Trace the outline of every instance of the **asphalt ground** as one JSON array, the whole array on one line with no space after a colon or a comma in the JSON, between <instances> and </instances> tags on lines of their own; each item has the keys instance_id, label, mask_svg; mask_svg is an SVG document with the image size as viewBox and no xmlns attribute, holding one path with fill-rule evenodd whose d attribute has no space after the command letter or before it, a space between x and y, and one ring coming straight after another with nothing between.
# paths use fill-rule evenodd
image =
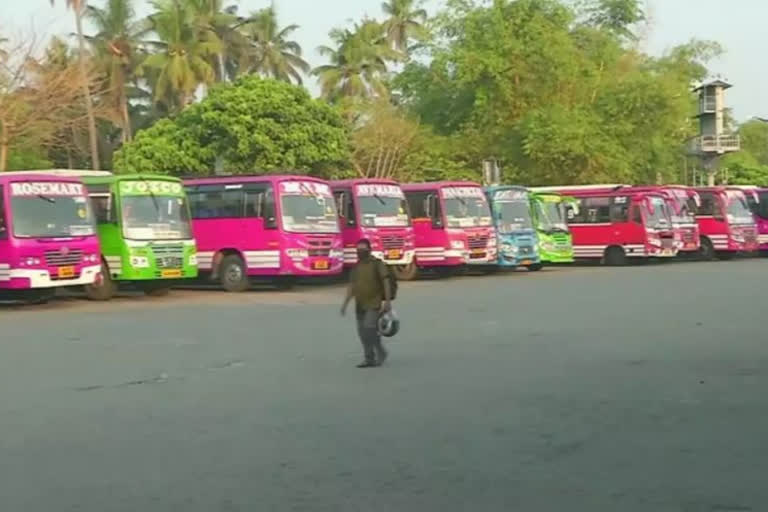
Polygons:
<instances>
[{"instance_id":1,"label":"asphalt ground","mask_svg":"<svg viewBox=\"0 0 768 512\"><path fill-rule=\"evenodd\" d=\"M351 318L339 318L340 286L301 287L289 292L261 290L236 295L205 289L176 291L159 299L129 293L107 304L66 297L42 306L0 306L0 512L423 511L640 511L723 512L768 510L768 358L765 272L768 260L730 262L670 264L622 268L582 267L402 283L396 307L402 320L402 333L388 343L392 355L384 368L356 370L361 354Z\"/></svg>"}]
</instances>

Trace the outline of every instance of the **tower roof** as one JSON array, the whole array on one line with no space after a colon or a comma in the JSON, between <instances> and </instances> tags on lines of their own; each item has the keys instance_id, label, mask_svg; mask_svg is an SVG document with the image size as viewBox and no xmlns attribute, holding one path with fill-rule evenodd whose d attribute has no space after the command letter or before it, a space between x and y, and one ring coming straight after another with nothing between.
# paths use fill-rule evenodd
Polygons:
<instances>
[{"instance_id":1,"label":"tower roof","mask_svg":"<svg viewBox=\"0 0 768 512\"><path fill-rule=\"evenodd\" d=\"M697 92L703 89L710 87L720 87L724 89L728 89L734 86L731 84L720 79L717 79L712 81L703 83L694 89L694 92Z\"/></svg>"}]
</instances>

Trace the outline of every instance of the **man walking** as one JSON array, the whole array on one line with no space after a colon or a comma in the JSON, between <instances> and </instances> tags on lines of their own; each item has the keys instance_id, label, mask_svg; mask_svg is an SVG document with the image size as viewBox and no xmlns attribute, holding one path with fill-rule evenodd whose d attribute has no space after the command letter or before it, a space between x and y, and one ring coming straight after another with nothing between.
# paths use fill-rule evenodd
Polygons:
<instances>
[{"instance_id":1,"label":"man walking","mask_svg":"<svg viewBox=\"0 0 768 512\"><path fill-rule=\"evenodd\" d=\"M380 366L386 359L389 354L383 347L378 329L378 320L381 312L390 310L391 291L385 263L371 256L371 245L368 239L360 239L357 244L357 250L358 262L351 272L350 281L341 310L341 315L345 315L349 303L354 296L356 313L357 331L364 350L364 361L357 368L368 368Z\"/></svg>"}]
</instances>

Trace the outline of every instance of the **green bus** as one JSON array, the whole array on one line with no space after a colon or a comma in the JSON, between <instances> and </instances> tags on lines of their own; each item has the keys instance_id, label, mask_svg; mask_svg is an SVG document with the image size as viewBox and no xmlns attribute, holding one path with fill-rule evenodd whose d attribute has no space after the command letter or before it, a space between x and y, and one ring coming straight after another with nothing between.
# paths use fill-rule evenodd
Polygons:
<instances>
[{"instance_id":1,"label":"green bus","mask_svg":"<svg viewBox=\"0 0 768 512\"><path fill-rule=\"evenodd\" d=\"M116 292L119 284L144 291L148 295L165 295L179 280L197 277L197 253L190 220L189 207L182 182L178 178L146 174L116 175L106 171L68 171L79 176L87 188L96 219L102 255L102 284L86 286L86 292L89 298L95 300L109 300Z\"/></svg>"},{"instance_id":2,"label":"green bus","mask_svg":"<svg viewBox=\"0 0 768 512\"><path fill-rule=\"evenodd\" d=\"M539 242L539 252L542 264L569 263L574 262L574 254L571 234L567 224L567 212L574 200L555 192L548 192L531 190L529 195Z\"/></svg>"}]
</instances>

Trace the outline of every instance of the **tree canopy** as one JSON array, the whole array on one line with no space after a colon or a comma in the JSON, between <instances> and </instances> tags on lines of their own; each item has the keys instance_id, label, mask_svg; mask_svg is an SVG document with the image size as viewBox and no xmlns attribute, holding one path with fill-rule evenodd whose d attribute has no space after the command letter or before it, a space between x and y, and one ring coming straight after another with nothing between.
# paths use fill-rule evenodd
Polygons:
<instances>
[{"instance_id":1,"label":"tree canopy","mask_svg":"<svg viewBox=\"0 0 768 512\"><path fill-rule=\"evenodd\" d=\"M187 108L174 120L165 120L138 134L134 141L125 145L116 153L115 168L122 172L155 172L167 174L212 174L217 167L228 173L261 173L282 170L323 174L344 164L348 155L347 132L341 116L334 108L322 101L314 99L302 88L271 79L248 76L239 79L232 84L222 84L213 88L204 100Z\"/></svg>"}]
</instances>

